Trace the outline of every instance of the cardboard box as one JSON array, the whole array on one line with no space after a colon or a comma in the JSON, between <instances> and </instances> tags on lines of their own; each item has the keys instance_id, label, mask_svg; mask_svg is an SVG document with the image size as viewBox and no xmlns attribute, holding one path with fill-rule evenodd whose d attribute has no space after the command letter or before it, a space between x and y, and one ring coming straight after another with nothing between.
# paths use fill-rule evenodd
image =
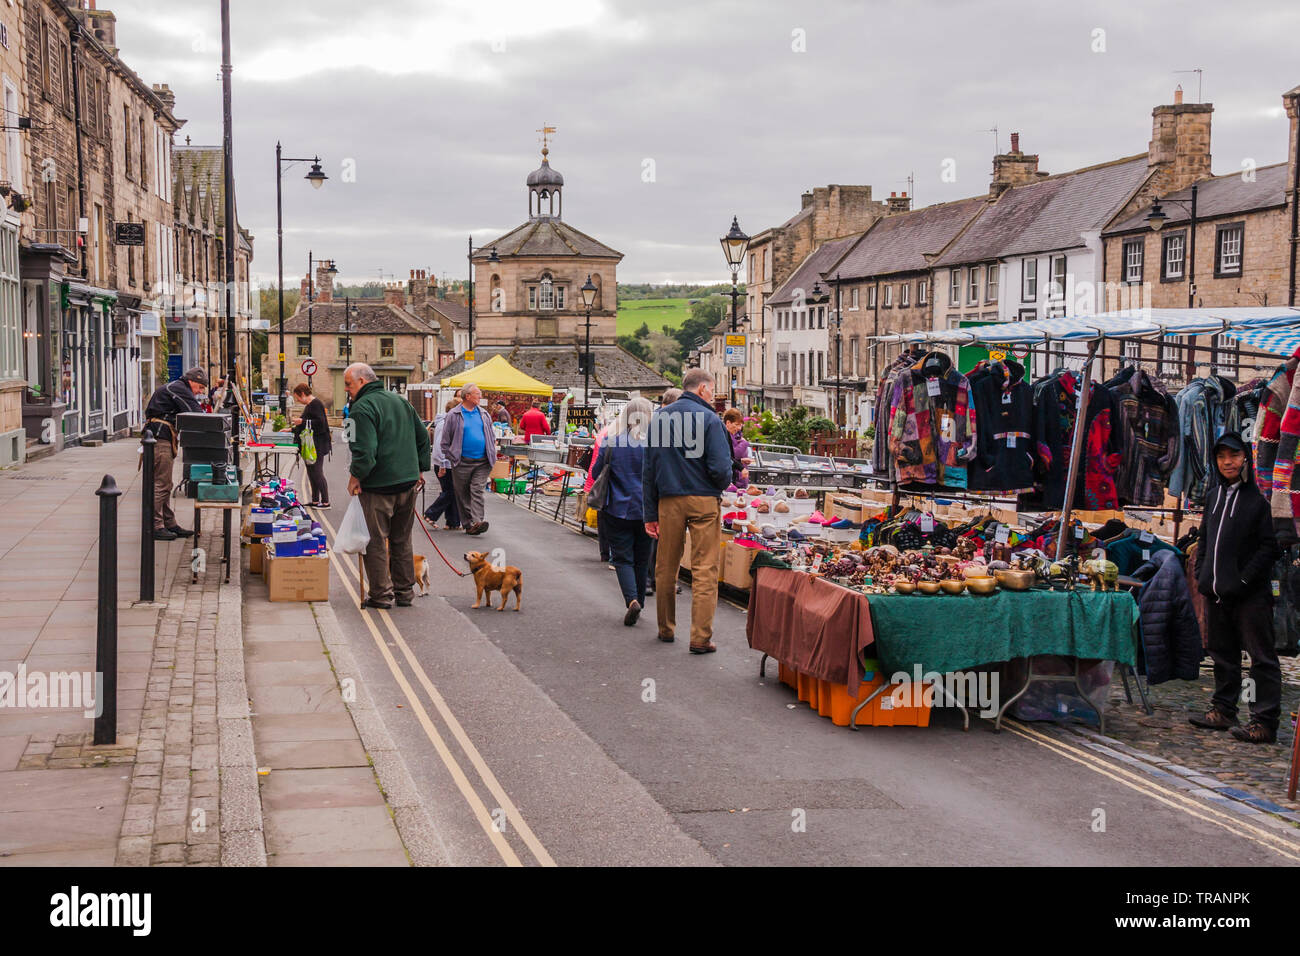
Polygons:
<instances>
[{"instance_id":1,"label":"cardboard box","mask_svg":"<svg viewBox=\"0 0 1300 956\"><path fill-rule=\"evenodd\" d=\"M754 557L758 553L758 549L739 546L732 544L725 551L721 577L722 583L741 590L749 590L752 585L752 579L750 573L750 566Z\"/></svg>"},{"instance_id":2,"label":"cardboard box","mask_svg":"<svg viewBox=\"0 0 1300 956\"><path fill-rule=\"evenodd\" d=\"M506 458L498 458L491 469L489 479L508 479L510 475L510 459Z\"/></svg>"},{"instance_id":3,"label":"cardboard box","mask_svg":"<svg viewBox=\"0 0 1300 956\"><path fill-rule=\"evenodd\" d=\"M249 546L249 568L250 574L263 575L266 550L264 541L267 536L255 534L247 534L250 539Z\"/></svg>"},{"instance_id":4,"label":"cardboard box","mask_svg":"<svg viewBox=\"0 0 1300 956\"><path fill-rule=\"evenodd\" d=\"M263 574L267 585L268 601L276 602L329 601L329 561L326 555L299 557L276 557L269 547L265 547Z\"/></svg>"}]
</instances>

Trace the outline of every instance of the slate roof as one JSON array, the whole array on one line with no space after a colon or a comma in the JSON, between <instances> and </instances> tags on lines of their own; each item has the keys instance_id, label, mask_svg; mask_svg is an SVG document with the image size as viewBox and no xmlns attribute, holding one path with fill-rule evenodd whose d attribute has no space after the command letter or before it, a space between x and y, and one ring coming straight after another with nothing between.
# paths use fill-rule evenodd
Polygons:
<instances>
[{"instance_id":1,"label":"slate roof","mask_svg":"<svg viewBox=\"0 0 1300 956\"><path fill-rule=\"evenodd\" d=\"M601 257L621 259L624 255L556 218L537 218L526 222L500 237L484 244L474 252L474 258L486 257L495 245L499 257L518 256L556 257L561 256Z\"/></svg>"},{"instance_id":2,"label":"slate roof","mask_svg":"<svg viewBox=\"0 0 1300 956\"><path fill-rule=\"evenodd\" d=\"M1101 229L1131 195L1148 173L1146 153L1136 156L1049 177L1038 182L1010 188L985 210L932 266L938 267L997 259L1001 257L1084 246L1081 232Z\"/></svg>"},{"instance_id":3,"label":"slate roof","mask_svg":"<svg viewBox=\"0 0 1300 956\"><path fill-rule=\"evenodd\" d=\"M426 301L428 307L446 317L452 325L458 328L468 328L468 306L453 301L442 299L430 299Z\"/></svg>"},{"instance_id":4,"label":"slate roof","mask_svg":"<svg viewBox=\"0 0 1300 956\"><path fill-rule=\"evenodd\" d=\"M475 346L475 356L479 364L498 354L502 355L513 367L559 390L582 387L583 376L578 367L578 358L584 349L577 344L566 346L546 346L522 345L487 347ZM615 389L665 389L673 386L669 381L617 345L592 345L591 352L593 361L592 386ZM465 370L463 355L436 373L439 379L457 375Z\"/></svg>"},{"instance_id":5,"label":"slate roof","mask_svg":"<svg viewBox=\"0 0 1300 956\"><path fill-rule=\"evenodd\" d=\"M223 149L219 146L180 145L172 147L173 205L186 214L182 218L195 225L206 225L219 233L224 227L224 172ZM252 237L248 230L238 224L237 200L236 196L236 223L239 245L252 256Z\"/></svg>"},{"instance_id":6,"label":"slate roof","mask_svg":"<svg viewBox=\"0 0 1300 956\"><path fill-rule=\"evenodd\" d=\"M1198 219L1221 217L1267 208L1285 206L1286 198L1288 166L1284 163L1256 168L1254 182L1243 181L1241 172L1237 172L1201 181L1198 185L1197 208ZM1186 208L1170 203L1163 205L1162 209L1168 218L1164 228L1186 222L1190 219L1191 186L1159 198L1179 200L1187 204ZM1148 228L1145 219L1149 210L1145 209L1105 231L1106 235Z\"/></svg>"},{"instance_id":7,"label":"slate roof","mask_svg":"<svg viewBox=\"0 0 1300 956\"><path fill-rule=\"evenodd\" d=\"M808 255L792 274L772 295L766 302L770 305L783 305L794 301L795 289L803 289L806 296L810 294L815 282L820 280L823 273L849 249L863 234L860 233L824 242ZM823 288L828 288L827 283L823 282Z\"/></svg>"},{"instance_id":8,"label":"slate roof","mask_svg":"<svg viewBox=\"0 0 1300 956\"><path fill-rule=\"evenodd\" d=\"M337 300L329 303L312 302L312 333L335 333L349 324L352 334L412 334L429 335L438 333L438 328L424 321L409 311L381 301L369 300L352 300L359 313L345 323L345 302ZM308 302L302 301L293 315L286 317L284 327L286 332L303 333L308 331ZM270 316L271 332L279 330L278 318Z\"/></svg>"},{"instance_id":9,"label":"slate roof","mask_svg":"<svg viewBox=\"0 0 1300 956\"><path fill-rule=\"evenodd\" d=\"M836 262L826 270L832 274L838 272L844 280L906 272L924 271L930 268L925 255L938 255L987 204L985 196L928 206L907 212L883 217Z\"/></svg>"}]
</instances>

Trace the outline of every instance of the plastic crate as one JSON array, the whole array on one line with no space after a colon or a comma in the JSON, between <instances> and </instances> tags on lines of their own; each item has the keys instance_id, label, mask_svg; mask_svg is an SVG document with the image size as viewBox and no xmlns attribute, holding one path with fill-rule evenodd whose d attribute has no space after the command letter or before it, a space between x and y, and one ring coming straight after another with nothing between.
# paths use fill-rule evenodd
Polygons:
<instances>
[{"instance_id":1,"label":"plastic crate","mask_svg":"<svg viewBox=\"0 0 1300 956\"><path fill-rule=\"evenodd\" d=\"M494 490L500 494L506 494L510 493L511 487L511 481L507 478L493 478ZM516 479L513 484L515 494L522 494L527 492L527 481L523 479Z\"/></svg>"},{"instance_id":2,"label":"plastic crate","mask_svg":"<svg viewBox=\"0 0 1300 956\"><path fill-rule=\"evenodd\" d=\"M230 503L237 502L239 497L239 487L234 484L216 484L200 480L197 484L197 499L202 502L226 502Z\"/></svg>"}]
</instances>

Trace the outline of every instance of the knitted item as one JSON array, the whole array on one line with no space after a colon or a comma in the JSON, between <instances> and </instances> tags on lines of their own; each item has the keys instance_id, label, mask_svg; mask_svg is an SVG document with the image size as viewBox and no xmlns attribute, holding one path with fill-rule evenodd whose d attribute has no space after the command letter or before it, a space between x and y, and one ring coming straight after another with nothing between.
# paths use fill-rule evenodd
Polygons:
<instances>
[{"instance_id":1,"label":"knitted item","mask_svg":"<svg viewBox=\"0 0 1300 956\"><path fill-rule=\"evenodd\" d=\"M966 462L973 455L976 433L976 418L967 379L956 370L947 356L939 353L927 356L897 377L891 406L889 448L895 462L895 471L898 482L916 482L962 488L967 484ZM924 368L926 363L935 359L938 365L937 375ZM937 394L931 394L931 387L937 388Z\"/></svg>"},{"instance_id":2,"label":"knitted item","mask_svg":"<svg viewBox=\"0 0 1300 956\"><path fill-rule=\"evenodd\" d=\"M1287 407L1296 370L1300 365L1300 347L1291 358L1272 377L1268 384L1261 404L1262 408L1256 432L1255 453L1257 483L1265 497L1271 499L1274 480L1274 471L1281 434L1281 423Z\"/></svg>"}]
</instances>

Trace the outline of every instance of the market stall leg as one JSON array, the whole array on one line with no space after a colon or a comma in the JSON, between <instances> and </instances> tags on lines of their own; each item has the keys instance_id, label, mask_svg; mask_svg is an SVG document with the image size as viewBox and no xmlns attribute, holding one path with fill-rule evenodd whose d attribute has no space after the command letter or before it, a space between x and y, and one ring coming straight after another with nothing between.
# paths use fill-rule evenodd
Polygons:
<instances>
[{"instance_id":1,"label":"market stall leg","mask_svg":"<svg viewBox=\"0 0 1300 956\"><path fill-rule=\"evenodd\" d=\"M1079 679L1079 658L1073 658L1073 675L1047 674L1035 674L1033 668L1035 656L1025 658L1027 665L1027 673L1024 685L999 709L994 728L995 732L1000 732L1000 725L1006 712L1014 702L1026 693L1032 683L1070 680L1083 701L1097 713L1099 721L1099 732L1104 735L1105 731L1105 715L1101 708L1094 704L1082 688Z\"/></svg>"}]
</instances>

